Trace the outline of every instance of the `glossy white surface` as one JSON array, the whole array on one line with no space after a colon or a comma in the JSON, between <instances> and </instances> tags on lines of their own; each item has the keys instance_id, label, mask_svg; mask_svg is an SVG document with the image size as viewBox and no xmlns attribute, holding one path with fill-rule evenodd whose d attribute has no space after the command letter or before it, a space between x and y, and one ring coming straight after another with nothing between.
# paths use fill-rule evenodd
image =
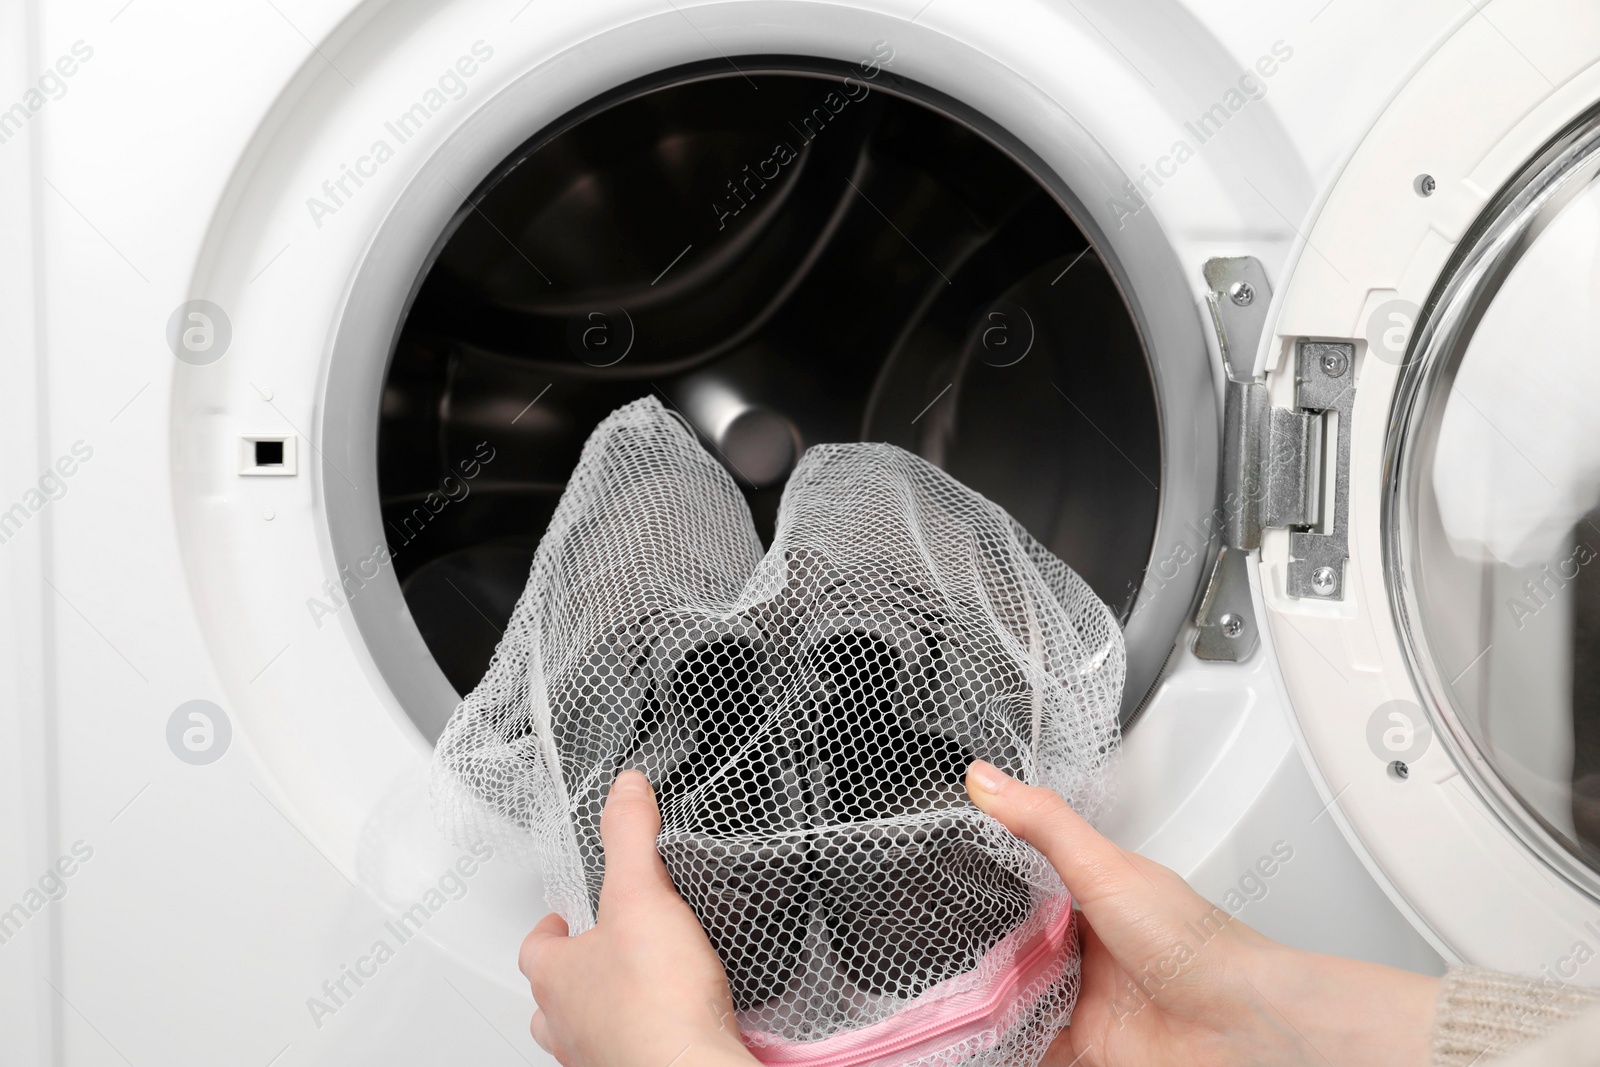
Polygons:
<instances>
[{"instance_id":1,"label":"glossy white surface","mask_svg":"<svg viewBox=\"0 0 1600 1067\"><path fill-rule=\"evenodd\" d=\"M1274 533L1263 546L1262 581L1296 724L1315 766L1318 787L1363 858L1446 951L1477 963L1588 984L1600 983L1600 968L1583 965L1600 929L1600 905L1538 858L1498 819L1439 742L1410 763L1410 780L1396 783L1367 741L1368 717L1391 700L1421 702L1401 652L1386 589L1380 523L1385 438L1398 367L1358 346L1352 466L1350 596L1343 604L1309 603L1284 596L1286 536ZM1275 329L1261 360L1276 369L1296 337L1364 337L1370 321L1395 299L1422 305L1455 246L1483 205L1539 147L1593 103L1600 85L1600 11L1549 0L1487 6L1485 18L1470 20L1416 72L1360 145L1297 251ZM1415 177L1432 173L1439 185L1431 198L1415 195ZM1277 373L1270 383L1280 402L1288 400L1289 374Z\"/></svg>"}]
</instances>

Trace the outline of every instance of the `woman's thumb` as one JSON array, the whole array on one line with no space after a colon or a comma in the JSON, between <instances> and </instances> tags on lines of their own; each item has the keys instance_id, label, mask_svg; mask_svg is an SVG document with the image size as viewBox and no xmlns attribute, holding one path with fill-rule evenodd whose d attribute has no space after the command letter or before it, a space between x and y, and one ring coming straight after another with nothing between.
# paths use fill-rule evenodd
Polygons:
<instances>
[{"instance_id":1,"label":"woman's thumb","mask_svg":"<svg viewBox=\"0 0 1600 1067\"><path fill-rule=\"evenodd\" d=\"M604 877L599 902L599 917L603 920L607 913L633 899L664 891L674 892L670 878L657 849L656 839L661 830L661 818L653 792L645 776L638 771L629 770L621 773L611 787L600 821L600 827L605 863Z\"/></svg>"},{"instance_id":2,"label":"woman's thumb","mask_svg":"<svg viewBox=\"0 0 1600 1067\"><path fill-rule=\"evenodd\" d=\"M1097 832L1054 791L1020 782L981 759L969 766L965 780L968 795L979 809L997 819L1018 837L1033 845L1051 863L1092 923L1096 904L1117 894L1149 888L1149 883L1130 861L1122 849Z\"/></svg>"}]
</instances>

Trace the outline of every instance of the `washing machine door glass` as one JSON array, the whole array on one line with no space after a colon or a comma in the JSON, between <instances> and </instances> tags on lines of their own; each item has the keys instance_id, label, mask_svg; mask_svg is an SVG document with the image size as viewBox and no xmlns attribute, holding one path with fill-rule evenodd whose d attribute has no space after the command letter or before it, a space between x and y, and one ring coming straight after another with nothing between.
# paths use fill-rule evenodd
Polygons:
<instances>
[{"instance_id":1,"label":"washing machine door glass","mask_svg":"<svg viewBox=\"0 0 1600 1067\"><path fill-rule=\"evenodd\" d=\"M1392 441L1389 575L1408 655L1446 743L1452 746L1463 770L1525 840L1572 880L1600 894L1600 552L1600 351L1600 127L1578 124L1536 159L1485 213L1433 300L1407 361Z\"/></svg>"}]
</instances>

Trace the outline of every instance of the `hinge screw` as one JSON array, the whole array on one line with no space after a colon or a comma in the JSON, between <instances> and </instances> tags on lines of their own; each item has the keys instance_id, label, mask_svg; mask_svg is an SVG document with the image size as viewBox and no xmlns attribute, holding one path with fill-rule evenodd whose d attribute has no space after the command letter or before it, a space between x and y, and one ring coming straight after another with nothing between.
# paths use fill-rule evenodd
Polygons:
<instances>
[{"instance_id":1,"label":"hinge screw","mask_svg":"<svg viewBox=\"0 0 1600 1067\"><path fill-rule=\"evenodd\" d=\"M1228 613L1222 616L1219 621L1219 627L1223 636L1229 639L1236 639L1243 633L1245 626L1244 621L1239 615Z\"/></svg>"},{"instance_id":2,"label":"hinge screw","mask_svg":"<svg viewBox=\"0 0 1600 1067\"><path fill-rule=\"evenodd\" d=\"M1255 295L1253 287L1246 281L1237 281L1230 286L1228 293L1233 303L1241 307L1250 305L1253 301Z\"/></svg>"},{"instance_id":3,"label":"hinge screw","mask_svg":"<svg viewBox=\"0 0 1600 1067\"><path fill-rule=\"evenodd\" d=\"M1325 353L1321 358L1321 368L1328 377L1335 378L1341 377L1348 368L1348 358L1342 351L1334 350Z\"/></svg>"},{"instance_id":4,"label":"hinge screw","mask_svg":"<svg viewBox=\"0 0 1600 1067\"><path fill-rule=\"evenodd\" d=\"M1334 591L1336 584L1336 576L1333 568L1326 566L1316 568L1312 575L1312 587L1317 594L1325 596L1330 594Z\"/></svg>"}]
</instances>

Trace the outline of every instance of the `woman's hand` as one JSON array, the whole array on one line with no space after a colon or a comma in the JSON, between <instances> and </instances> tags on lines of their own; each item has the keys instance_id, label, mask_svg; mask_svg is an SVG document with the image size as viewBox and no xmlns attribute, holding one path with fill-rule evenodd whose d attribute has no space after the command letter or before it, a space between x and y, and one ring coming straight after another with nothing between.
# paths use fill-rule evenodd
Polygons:
<instances>
[{"instance_id":1,"label":"woman's hand","mask_svg":"<svg viewBox=\"0 0 1600 1067\"><path fill-rule=\"evenodd\" d=\"M980 762L968 769L967 790L977 805L1040 850L1063 877L1081 910L1082 982L1073 1020L1045 1061L1058 1067L1124 1067L1158 1065L1308 1064L1371 1067L1422 1067L1428 1060L1437 980L1396 969L1289 949L1259 935L1195 893L1177 874L1105 840L1049 790L1027 786ZM739 1040L725 974L693 912L678 896L655 847L661 819L645 777L628 771L614 783L600 826L607 867L595 928L573 939L556 915L543 919L523 943L519 962L539 1005L530 1028L539 1044L571 1067L746 1067L755 1062Z\"/></svg>"},{"instance_id":2,"label":"woman's hand","mask_svg":"<svg viewBox=\"0 0 1600 1067\"><path fill-rule=\"evenodd\" d=\"M654 796L644 774L627 770L614 782L600 823L606 870L594 929L569 939L567 924L554 914L545 917L524 940L518 961L539 1006L529 1027L535 1040L562 1063L574 1067L698 1067L754 1064L754 1060L740 1041L724 969L693 912L676 892L655 845L662 824Z\"/></svg>"},{"instance_id":3,"label":"woman's hand","mask_svg":"<svg viewBox=\"0 0 1600 1067\"><path fill-rule=\"evenodd\" d=\"M1071 1023L1045 1061L1058 1067L1114 1067L1156 1065L1306 1064L1371 1067L1424 1067L1428 1062L1437 980L1384 966L1293 950L1267 939L1199 896L1173 871L1119 847L1100 835L1050 790L1024 785L981 761L969 768L966 789L976 805L1041 851L1059 873L1081 909L1082 979Z\"/></svg>"}]
</instances>

